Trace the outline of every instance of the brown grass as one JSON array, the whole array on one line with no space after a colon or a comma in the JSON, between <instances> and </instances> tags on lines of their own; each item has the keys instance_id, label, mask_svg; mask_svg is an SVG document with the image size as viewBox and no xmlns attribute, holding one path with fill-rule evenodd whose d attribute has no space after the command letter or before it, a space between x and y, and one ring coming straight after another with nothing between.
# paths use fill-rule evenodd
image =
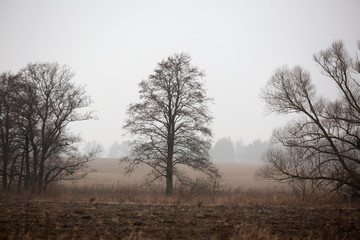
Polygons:
<instances>
[{"instance_id":1,"label":"brown grass","mask_svg":"<svg viewBox=\"0 0 360 240\"><path fill-rule=\"evenodd\" d=\"M179 187L171 197L165 197L163 186L154 186L150 187L141 185L63 185L51 185L46 192L41 193L28 191L24 192L11 191L9 192L0 192L0 201L25 201L48 202L92 202L103 203L126 204L152 204L175 205L191 205L214 206L224 205L227 206L245 206L254 207L261 206L284 207L324 208L355 208L360 207L360 203L356 200L347 200L339 196L320 196L309 198L303 200L286 188L271 188L259 190L259 189L240 188L234 189L228 188L219 190L215 192L205 188L190 189L186 187Z\"/></svg>"},{"instance_id":2,"label":"brown grass","mask_svg":"<svg viewBox=\"0 0 360 240\"><path fill-rule=\"evenodd\" d=\"M116 184L125 185L141 184L143 181L146 175L151 169L145 166L140 167L131 175L123 175L125 167L124 165L120 165L118 159L102 158L90 162L90 167L96 171L91 173L87 177L73 184L93 184L112 185ZM271 187L279 185L275 183L263 180L255 179L254 176L255 171L262 165L258 163L223 163L219 162L215 164L219 169L222 175L222 184L227 187L236 188L240 187L245 188L258 189ZM193 178L199 177L203 177L204 175L185 167L180 168Z\"/></svg>"},{"instance_id":3,"label":"brown grass","mask_svg":"<svg viewBox=\"0 0 360 240\"><path fill-rule=\"evenodd\" d=\"M175 184L174 196L170 197L164 197L164 181L151 186L144 185L143 180L150 168L142 167L130 176L123 175L124 170L124 166L119 164L118 159L97 159L89 164L95 171L90 173L86 178L78 181L69 182L50 185L47 191L42 193L28 191L19 193L16 191L12 191L5 193L0 193L0 199L13 200L23 200L65 202L87 202L92 201L109 203L142 204L161 204L172 205L177 204L198 205L196 204L207 205L248 206L292 206L317 207L338 207L355 203L351 201L346 201L340 197L336 196L328 196L314 195L303 200L290 189L287 185L269 181L255 179L254 174L261 165L249 163L216 163L222 174L220 186L214 190L206 184L206 180L202 179L203 175L185 168L183 169L193 178L200 178L196 186L188 187Z\"/></svg>"}]
</instances>

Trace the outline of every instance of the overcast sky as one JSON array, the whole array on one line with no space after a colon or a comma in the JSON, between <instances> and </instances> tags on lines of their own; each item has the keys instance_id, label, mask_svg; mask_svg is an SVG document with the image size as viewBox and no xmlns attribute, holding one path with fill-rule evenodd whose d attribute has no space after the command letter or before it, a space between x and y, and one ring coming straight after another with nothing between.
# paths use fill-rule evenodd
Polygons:
<instances>
[{"instance_id":1,"label":"overcast sky","mask_svg":"<svg viewBox=\"0 0 360 240\"><path fill-rule=\"evenodd\" d=\"M86 86L87 92L93 99L92 109L96 111L99 120L74 125L73 129L87 141L95 140L102 143L106 148L115 141L122 142L122 127L128 105L138 100L138 83L152 73L158 62L174 53L185 52L192 56L192 63L206 72L208 95L214 99L214 104L210 108L215 118L213 124L214 140L230 136L234 141L241 139L247 144L256 139L267 140L270 136L273 128L281 126L284 122L282 117L264 114L264 104L259 97L260 90L276 69L286 64L291 67L295 65L301 65L311 73L320 93L332 97L336 94L331 82L319 74L319 69L312 59L312 55L328 47L334 40L343 40L351 55L355 54L357 40L360 40L360 0L318 0L314 1L292 0L275 1L271 0L258 1L200 0L173 1L169 0L157 1L148 0L140 1L41 0L24 1L10 0L0 0L0 72L8 71L16 72L30 62L54 61L70 66L75 73L74 82Z\"/></svg>"}]
</instances>

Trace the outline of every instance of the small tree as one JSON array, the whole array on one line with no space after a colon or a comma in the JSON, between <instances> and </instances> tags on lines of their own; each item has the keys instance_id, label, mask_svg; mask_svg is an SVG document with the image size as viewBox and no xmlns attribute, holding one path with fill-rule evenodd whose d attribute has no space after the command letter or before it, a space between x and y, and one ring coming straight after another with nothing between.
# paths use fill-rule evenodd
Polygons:
<instances>
[{"instance_id":1,"label":"small tree","mask_svg":"<svg viewBox=\"0 0 360 240\"><path fill-rule=\"evenodd\" d=\"M208 152L212 135L211 130L208 126L212 120L207 105L210 100L206 95L203 78L205 73L190 64L190 56L182 53L171 56L159 63L153 74L139 84L141 102L129 106L127 113L128 117L123 128L130 134L137 138L131 143L132 149L130 156L122 159L121 161L129 164L126 172L131 173L136 166L144 164L151 167L152 171L149 175L149 184L160 178L166 178L166 195L173 195L173 175L181 181L188 179L178 170L177 165L185 165L213 176L218 175L218 171L210 161Z\"/></svg>"},{"instance_id":2,"label":"small tree","mask_svg":"<svg viewBox=\"0 0 360 240\"><path fill-rule=\"evenodd\" d=\"M312 186L324 188L331 191L338 190L348 190L359 195L360 187L360 80L360 62L358 58L352 59L345 50L343 43L339 41L333 43L330 48L315 55L314 58L321 68L324 74L335 83L339 90L340 98L332 101L318 97L314 86L311 82L310 74L305 71L300 67L289 69L285 67L277 70L262 91L262 96L269 111L283 114L298 113L298 118L291 122L285 127L274 131L272 138L273 142L280 144L284 147L273 148L266 153L265 158L268 163L260 172L264 177L280 180L288 180L310 181Z\"/></svg>"}]
</instances>

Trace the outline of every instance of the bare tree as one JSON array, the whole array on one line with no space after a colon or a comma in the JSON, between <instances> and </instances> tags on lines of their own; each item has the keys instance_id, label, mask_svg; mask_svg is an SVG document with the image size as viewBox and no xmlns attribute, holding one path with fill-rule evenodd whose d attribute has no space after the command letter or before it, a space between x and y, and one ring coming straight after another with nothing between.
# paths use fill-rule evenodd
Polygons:
<instances>
[{"instance_id":1,"label":"bare tree","mask_svg":"<svg viewBox=\"0 0 360 240\"><path fill-rule=\"evenodd\" d=\"M210 161L208 151L211 146L210 140L213 134L208 126L212 120L208 110L207 103L211 100L206 95L203 78L205 73L190 64L190 56L182 53L171 56L159 63L153 74L139 84L141 102L130 105L127 112L128 116L124 128L130 134L137 138L131 143L132 149L131 155L121 161L129 164L127 169L128 173L132 172L136 166L144 164L151 167L152 171L149 175L149 183L162 178L166 178L166 195L173 195L173 176L182 181L189 179L180 172L177 166L182 164L214 176L218 176L218 171Z\"/></svg>"},{"instance_id":2,"label":"bare tree","mask_svg":"<svg viewBox=\"0 0 360 240\"><path fill-rule=\"evenodd\" d=\"M91 104L91 99L86 95L83 87L78 86L71 82L73 74L67 66L61 66L56 63L38 63L29 64L16 75L3 74L1 78L0 101L0 140L0 159L3 164L2 173L2 183L4 187L11 184L12 180L17 180L19 188L23 182L25 188L36 187L43 190L50 183L55 181L78 178L83 173L87 163L99 149L94 149L86 155L80 155L77 145L81 139L69 131L68 127L70 123L92 119L93 113L82 110Z\"/></svg>"},{"instance_id":3,"label":"bare tree","mask_svg":"<svg viewBox=\"0 0 360 240\"><path fill-rule=\"evenodd\" d=\"M89 97L85 95L85 90L71 82L74 75L67 66L61 66L56 63L37 63L35 64L28 64L25 68L21 70L19 76L25 84L24 96L28 103L24 112L30 115L25 128L28 132L27 139L28 137L32 149L33 169L33 183L36 183L40 189L56 178L48 176L59 176L64 172L71 173L73 168L81 165L83 161L69 161L74 158L74 154L78 151L77 144L80 140L78 136L71 134L68 130L68 125L73 122L88 120L93 118L92 112L79 112L80 109L88 107L91 101Z\"/></svg>"},{"instance_id":4,"label":"bare tree","mask_svg":"<svg viewBox=\"0 0 360 240\"><path fill-rule=\"evenodd\" d=\"M286 67L278 69L263 89L261 96L265 100L268 111L284 114L296 113L297 117L285 127L274 131L272 138L273 142L280 143L283 147L273 148L266 153L265 158L268 163L262 170L263 176L279 180L309 180L317 187L325 188L331 191L338 190L351 190L354 194L358 194L360 190L360 106L360 87L359 83L360 63L358 58L352 59L346 51L342 42L338 41L333 43L331 47L315 55L314 58L321 68L323 73L333 81L340 91L340 99L326 100L317 96L315 87L311 82L310 74L305 71L300 67L295 67L291 70Z\"/></svg>"},{"instance_id":5,"label":"bare tree","mask_svg":"<svg viewBox=\"0 0 360 240\"><path fill-rule=\"evenodd\" d=\"M19 158L19 152L18 150L19 146L17 138L18 133L17 124L17 117L15 113L15 109L17 108L17 95L20 89L19 87L19 83L17 80L17 76L9 73L4 73L0 75L0 144L0 158L1 168L0 172L2 176L2 188L6 190L9 186L12 178L14 174L14 168Z\"/></svg>"}]
</instances>

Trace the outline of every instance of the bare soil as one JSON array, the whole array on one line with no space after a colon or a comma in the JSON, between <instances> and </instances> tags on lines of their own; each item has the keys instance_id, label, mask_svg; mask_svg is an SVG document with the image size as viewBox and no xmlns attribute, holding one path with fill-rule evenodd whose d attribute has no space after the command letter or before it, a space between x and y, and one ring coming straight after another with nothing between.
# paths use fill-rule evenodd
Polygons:
<instances>
[{"instance_id":1,"label":"bare soil","mask_svg":"<svg viewBox=\"0 0 360 240\"><path fill-rule=\"evenodd\" d=\"M325 208L319 209L288 207L232 206L212 206L162 205L123 204L64 202L32 202L13 201L11 202L0 202L0 239L229 239L235 236L241 239L239 234L257 231L262 233L266 232L269 238L276 235L280 239L360 239L360 209L343 209Z\"/></svg>"}]
</instances>

